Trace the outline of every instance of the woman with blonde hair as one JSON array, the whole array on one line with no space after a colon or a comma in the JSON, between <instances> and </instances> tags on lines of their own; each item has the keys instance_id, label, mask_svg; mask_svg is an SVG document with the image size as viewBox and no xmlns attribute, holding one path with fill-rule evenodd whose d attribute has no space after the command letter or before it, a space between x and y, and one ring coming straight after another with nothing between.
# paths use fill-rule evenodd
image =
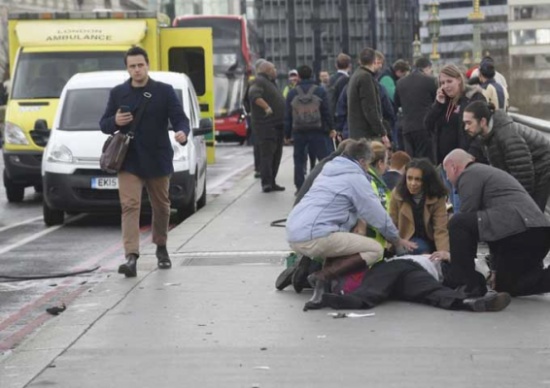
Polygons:
<instances>
[{"instance_id":1,"label":"woman with blonde hair","mask_svg":"<svg viewBox=\"0 0 550 388\"><path fill-rule=\"evenodd\" d=\"M435 100L425 116L425 128L431 133L435 160L437 165L441 165L445 157L453 150L458 148L463 149L475 157L477 162L488 163L483 153L483 147L479 138L470 138L464 130L463 113L466 107L470 102L479 100L486 101L483 91L479 85L468 85L463 74L455 64L447 64L439 71L439 86ZM449 192L449 199L453 206L453 212L459 212L460 201L451 184L446 177L443 169L441 167L440 172Z\"/></svg>"},{"instance_id":2,"label":"woman with blonde hair","mask_svg":"<svg viewBox=\"0 0 550 388\"><path fill-rule=\"evenodd\" d=\"M472 101L481 100L486 100L484 96L483 91L478 85L468 85L463 74L457 66L453 64L447 64L439 71L439 86L435 100L425 117L425 125L427 129L432 135L436 164L441 164L446 155L455 148L462 148L475 156L478 161L484 161L479 141L475 141L468 137L464 130L463 118L462 118L465 107Z\"/></svg>"}]
</instances>

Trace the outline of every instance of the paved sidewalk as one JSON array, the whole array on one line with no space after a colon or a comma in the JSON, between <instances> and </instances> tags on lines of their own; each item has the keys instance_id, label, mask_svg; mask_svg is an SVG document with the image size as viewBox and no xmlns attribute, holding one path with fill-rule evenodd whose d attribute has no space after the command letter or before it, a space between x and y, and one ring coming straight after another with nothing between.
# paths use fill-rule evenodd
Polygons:
<instances>
[{"instance_id":1,"label":"paved sidewalk","mask_svg":"<svg viewBox=\"0 0 550 388\"><path fill-rule=\"evenodd\" d=\"M272 220L286 217L293 201L291 149L286 148L279 183L288 188L282 193L261 193L259 181L248 175L198 213L171 231L168 241L175 267L169 271L157 271L152 247L148 247L140 260L138 279L125 279L115 274L107 281L69 305L67 311L49 322L36 334L0 363L0 388L52 387L106 387L217 387L400 387L550 387L550 298L543 296L514 299L508 309L500 313L451 312L417 304L389 302L373 310L374 317L337 319L327 316L328 310L301 312L309 293L297 294L289 289L279 293L274 287L275 278L283 268L282 260L288 250L283 229L268 226Z\"/></svg>"}]
</instances>

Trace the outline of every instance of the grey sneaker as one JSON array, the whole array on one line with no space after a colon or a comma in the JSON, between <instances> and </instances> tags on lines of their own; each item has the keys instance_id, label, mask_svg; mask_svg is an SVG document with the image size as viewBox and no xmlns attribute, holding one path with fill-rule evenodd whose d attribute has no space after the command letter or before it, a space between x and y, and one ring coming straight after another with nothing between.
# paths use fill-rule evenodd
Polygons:
<instances>
[{"instance_id":1,"label":"grey sneaker","mask_svg":"<svg viewBox=\"0 0 550 388\"><path fill-rule=\"evenodd\" d=\"M469 309L476 312L493 312L500 311L504 309L509 305L511 301L511 297L508 293L502 292L488 291L483 297L475 298L469 298L463 300L463 304Z\"/></svg>"}]
</instances>

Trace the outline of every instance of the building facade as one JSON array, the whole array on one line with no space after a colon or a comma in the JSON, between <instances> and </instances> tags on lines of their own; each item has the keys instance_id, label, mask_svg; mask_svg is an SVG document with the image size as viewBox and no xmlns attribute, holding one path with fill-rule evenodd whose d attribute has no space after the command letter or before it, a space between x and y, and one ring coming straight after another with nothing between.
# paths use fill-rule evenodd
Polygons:
<instances>
[{"instance_id":1,"label":"building facade","mask_svg":"<svg viewBox=\"0 0 550 388\"><path fill-rule=\"evenodd\" d=\"M550 2L546 0L509 0L509 45L511 76L511 103L519 109L520 113L550 120Z\"/></svg>"},{"instance_id":2,"label":"building facade","mask_svg":"<svg viewBox=\"0 0 550 388\"><path fill-rule=\"evenodd\" d=\"M438 52L440 56L440 64L452 63L470 66L471 62L473 45L473 25L468 19L468 15L473 12L473 1L455 0L438 0L439 6L439 16L441 23L438 44ZM498 62L506 64L508 56L508 0L480 0L481 11L485 17L481 25L481 35L482 55L489 54ZM419 0L420 10L420 20L421 24L420 33L422 43L421 52L427 56L432 52L432 44L427 25L430 16L429 6L434 0Z\"/></svg>"},{"instance_id":3,"label":"building facade","mask_svg":"<svg viewBox=\"0 0 550 388\"><path fill-rule=\"evenodd\" d=\"M389 64L399 58L411 59L415 29L418 23L417 0L254 0L254 10L258 32L263 44L263 57L274 62L280 73L284 75L291 69L303 64L307 64L313 67L316 73L320 70L334 71L336 55L344 51L355 59L363 48L372 47L384 53Z\"/></svg>"}]
</instances>

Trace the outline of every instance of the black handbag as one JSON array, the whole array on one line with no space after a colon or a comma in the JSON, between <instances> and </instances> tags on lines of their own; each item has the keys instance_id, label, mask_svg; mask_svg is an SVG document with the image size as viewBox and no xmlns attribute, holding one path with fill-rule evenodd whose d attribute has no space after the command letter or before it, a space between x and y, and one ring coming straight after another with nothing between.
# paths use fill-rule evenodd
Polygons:
<instances>
[{"instance_id":1,"label":"black handbag","mask_svg":"<svg viewBox=\"0 0 550 388\"><path fill-rule=\"evenodd\" d=\"M145 107L152 95L148 92L144 91L134 119L131 125L130 129L126 134L119 131L107 138L103 146L100 161L100 168L104 171L110 173L116 173L121 169L128 151L131 139L134 137L135 129L141 120Z\"/></svg>"}]
</instances>

